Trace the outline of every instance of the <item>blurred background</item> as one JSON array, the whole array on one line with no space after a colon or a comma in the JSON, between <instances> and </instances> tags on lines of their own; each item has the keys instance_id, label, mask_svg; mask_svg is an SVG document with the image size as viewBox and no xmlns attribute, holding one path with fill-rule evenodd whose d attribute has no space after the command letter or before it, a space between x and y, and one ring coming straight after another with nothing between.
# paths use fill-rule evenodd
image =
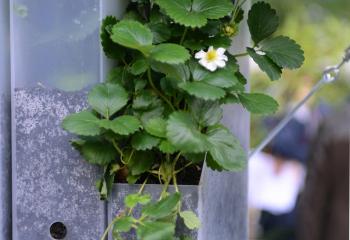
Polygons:
<instances>
[{"instance_id":1,"label":"blurred background","mask_svg":"<svg viewBox=\"0 0 350 240\"><path fill-rule=\"evenodd\" d=\"M334 83L324 87L298 112L295 117L261 154L255 155L249 164L250 239L283 240L317 240L330 239L341 240L349 239L348 227L349 197L349 148L350 114L349 110L350 90L350 63L343 66L339 80ZM280 104L280 110L276 115L267 117L263 116L252 115L251 140L252 148L256 147L268 133L293 106L304 97L321 77L326 66L338 64L344 55L344 50L350 46L350 0L295 0L291 1L267 0L276 9L280 17L281 26L276 35L286 35L296 40L302 47L305 52L305 63L300 70L284 72L281 80L271 83L265 74L261 72L255 64L251 62L251 87L253 92L265 92L275 97Z\"/></svg>"}]
</instances>

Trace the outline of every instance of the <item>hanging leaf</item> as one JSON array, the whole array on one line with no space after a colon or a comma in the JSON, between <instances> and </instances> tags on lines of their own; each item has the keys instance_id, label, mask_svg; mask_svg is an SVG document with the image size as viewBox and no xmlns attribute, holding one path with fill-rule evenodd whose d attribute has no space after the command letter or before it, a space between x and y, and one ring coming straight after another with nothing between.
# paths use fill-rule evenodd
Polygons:
<instances>
[{"instance_id":1,"label":"hanging leaf","mask_svg":"<svg viewBox=\"0 0 350 240\"><path fill-rule=\"evenodd\" d=\"M129 208L133 208L138 204L144 205L148 204L151 200L151 195L149 194L141 194L138 193L134 194L130 194L125 197L124 202L125 206Z\"/></svg>"},{"instance_id":2,"label":"hanging leaf","mask_svg":"<svg viewBox=\"0 0 350 240\"><path fill-rule=\"evenodd\" d=\"M150 29L139 22L132 20L123 20L118 23L112 28L112 34L111 39L115 42L125 47L135 49L141 51L144 55L148 55L152 47L153 37L152 33Z\"/></svg>"},{"instance_id":3,"label":"hanging leaf","mask_svg":"<svg viewBox=\"0 0 350 240\"><path fill-rule=\"evenodd\" d=\"M106 83L104 84L99 84L94 87L90 92L88 96L88 102L92 108L103 116L108 118L119 110L127 104L128 100L128 94L124 88L117 84Z\"/></svg>"},{"instance_id":4,"label":"hanging leaf","mask_svg":"<svg viewBox=\"0 0 350 240\"><path fill-rule=\"evenodd\" d=\"M155 3L165 10L168 16L178 23L188 27L201 27L207 24L208 19L219 19L228 15L232 12L233 8L233 4L228 0L223 0L219 1L215 0L155 0Z\"/></svg>"},{"instance_id":5,"label":"hanging leaf","mask_svg":"<svg viewBox=\"0 0 350 240\"><path fill-rule=\"evenodd\" d=\"M283 36L280 36L273 38L262 41L260 45L261 46L261 50L265 52L267 56L273 60L277 65L283 68L287 68L292 69L300 68L303 63L305 59L304 57L304 53L300 46L293 40L287 37Z\"/></svg>"},{"instance_id":6,"label":"hanging leaf","mask_svg":"<svg viewBox=\"0 0 350 240\"><path fill-rule=\"evenodd\" d=\"M179 202L181 197L181 193L175 193L171 195L170 195L155 203L152 203L145 206L142 210L142 215L150 217L154 219L158 219L166 217L172 214L175 208Z\"/></svg>"},{"instance_id":7,"label":"hanging leaf","mask_svg":"<svg viewBox=\"0 0 350 240\"><path fill-rule=\"evenodd\" d=\"M133 116L124 115L120 117L119 117L112 121L106 119L102 120L99 121L99 126L108 129L112 130L115 133L122 135L129 135L134 133L140 129L141 125L140 121L135 117Z\"/></svg>"},{"instance_id":8,"label":"hanging leaf","mask_svg":"<svg viewBox=\"0 0 350 240\"><path fill-rule=\"evenodd\" d=\"M121 59L124 57L125 53L124 49L119 45L113 42L110 35L112 27L119 21L113 16L106 16L102 22L101 29L100 37L101 39L101 43L103 50L107 57L115 59Z\"/></svg>"},{"instance_id":9,"label":"hanging leaf","mask_svg":"<svg viewBox=\"0 0 350 240\"><path fill-rule=\"evenodd\" d=\"M177 150L169 141L165 140L161 141L161 142L159 146L159 150L164 153L168 154L172 154L176 152Z\"/></svg>"},{"instance_id":10,"label":"hanging leaf","mask_svg":"<svg viewBox=\"0 0 350 240\"><path fill-rule=\"evenodd\" d=\"M149 134L145 132L138 132L132 137L132 141L131 141L133 148L135 148L137 150L149 150L158 145L160 141L160 139Z\"/></svg>"},{"instance_id":11,"label":"hanging leaf","mask_svg":"<svg viewBox=\"0 0 350 240\"><path fill-rule=\"evenodd\" d=\"M210 144L209 151L213 160L220 166L226 170L231 171L235 171L242 170L245 166L247 158L245 152L241 146L239 142L227 129L220 125L215 125L217 126L210 127L207 133L208 137L208 141Z\"/></svg>"},{"instance_id":12,"label":"hanging leaf","mask_svg":"<svg viewBox=\"0 0 350 240\"><path fill-rule=\"evenodd\" d=\"M207 84L203 82L196 81L194 82L187 82L179 84L180 89L181 88L191 95L192 95L205 100L217 100L223 98L225 95L225 91L222 89L218 87Z\"/></svg>"},{"instance_id":13,"label":"hanging leaf","mask_svg":"<svg viewBox=\"0 0 350 240\"><path fill-rule=\"evenodd\" d=\"M148 121L145 126L145 130L150 134L157 137L164 138L166 137L166 122L164 119L160 118L153 118Z\"/></svg>"},{"instance_id":14,"label":"hanging leaf","mask_svg":"<svg viewBox=\"0 0 350 240\"><path fill-rule=\"evenodd\" d=\"M219 123L222 118L223 114L223 112L220 106L219 102L210 101L206 101L198 99L196 99L191 102L190 106L190 111L193 118L199 125L205 127L215 125L215 124Z\"/></svg>"},{"instance_id":15,"label":"hanging leaf","mask_svg":"<svg viewBox=\"0 0 350 240\"><path fill-rule=\"evenodd\" d=\"M184 82L188 80L190 77L190 72L188 66L184 64L177 64L175 65L152 61L151 66L154 71L162 73L166 75L171 78L175 79L180 82Z\"/></svg>"},{"instance_id":16,"label":"hanging leaf","mask_svg":"<svg viewBox=\"0 0 350 240\"><path fill-rule=\"evenodd\" d=\"M134 218L129 216L125 216L116 220L113 227L113 236L119 235L120 232L129 232L132 228L133 223L134 225Z\"/></svg>"},{"instance_id":17,"label":"hanging leaf","mask_svg":"<svg viewBox=\"0 0 350 240\"><path fill-rule=\"evenodd\" d=\"M125 157L128 159L129 159L127 164L128 168L131 172L132 175L136 176L146 172L151 169L155 160L155 155L152 153L154 152L146 151L137 151L132 154L132 155Z\"/></svg>"},{"instance_id":18,"label":"hanging leaf","mask_svg":"<svg viewBox=\"0 0 350 240\"><path fill-rule=\"evenodd\" d=\"M254 4L249 12L248 17L248 23L251 35L252 38L255 44L257 44L262 40L270 36L276 31L279 24L279 19L277 15L275 10L271 8L271 6L267 3L263 2L259 2Z\"/></svg>"},{"instance_id":19,"label":"hanging leaf","mask_svg":"<svg viewBox=\"0 0 350 240\"><path fill-rule=\"evenodd\" d=\"M175 224L171 223L156 221L155 222L145 221L144 223L137 228L137 233L138 239L147 240L172 240L175 233Z\"/></svg>"},{"instance_id":20,"label":"hanging leaf","mask_svg":"<svg viewBox=\"0 0 350 240\"><path fill-rule=\"evenodd\" d=\"M179 213L180 217L184 220L184 222L187 227L188 228L192 230L197 229L199 228L201 224L199 219L194 212L190 211L184 211Z\"/></svg>"},{"instance_id":21,"label":"hanging leaf","mask_svg":"<svg viewBox=\"0 0 350 240\"><path fill-rule=\"evenodd\" d=\"M67 131L71 132L71 133L83 136L95 136L100 134L101 130L97 123L99 120L96 116L89 111L83 111L78 113L72 114L68 116L64 119L62 123L62 127Z\"/></svg>"},{"instance_id":22,"label":"hanging leaf","mask_svg":"<svg viewBox=\"0 0 350 240\"><path fill-rule=\"evenodd\" d=\"M252 113L259 114L270 114L275 113L278 109L278 103L271 97L267 95L258 93L241 93L238 95L240 101L245 108Z\"/></svg>"},{"instance_id":23,"label":"hanging leaf","mask_svg":"<svg viewBox=\"0 0 350 240\"><path fill-rule=\"evenodd\" d=\"M205 135L198 131L198 126L194 122L190 114L185 112L173 112L169 117L167 128L167 137L171 144L183 152L192 153L205 152L207 149L207 143Z\"/></svg>"},{"instance_id":24,"label":"hanging leaf","mask_svg":"<svg viewBox=\"0 0 350 240\"><path fill-rule=\"evenodd\" d=\"M114 147L110 143L103 141L105 142L95 141L85 141L80 147L80 151L83 156L85 160L92 164L95 164L105 166L112 162L113 160L117 158L118 154Z\"/></svg>"},{"instance_id":25,"label":"hanging leaf","mask_svg":"<svg viewBox=\"0 0 350 240\"><path fill-rule=\"evenodd\" d=\"M167 44L160 44L156 46L151 50L151 54L150 57L155 60L159 62L171 64L178 64L186 62L190 57L190 55L187 49L180 45L169 43L165 43Z\"/></svg>"},{"instance_id":26,"label":"hanging leaf","mask_svg":"<svg viewBox=\"0 0 350 240\"><path fill-rule=\"evenodd\" d=\"M132 64L132 65L129 70L131 74L135 75L139 75L147 71L148 67L149 67L147 62L146 59L140 59L136 61Z\"/></svg>"},{"instance_id":27,"label":"hanging leaf","mask_svg":"<svg viewBox=\"0 0 350 240\"><path fill-rule=\"evenodd\" d=\"M280 67L275 63L267 56L265 55L261 55L255 52L255 50L251 48L247 48L247 52L258 65L262 71L263 71L268 75L271 80L278 80L281 76L282 72L282 68Z\"/></svg>"}]
</instances>

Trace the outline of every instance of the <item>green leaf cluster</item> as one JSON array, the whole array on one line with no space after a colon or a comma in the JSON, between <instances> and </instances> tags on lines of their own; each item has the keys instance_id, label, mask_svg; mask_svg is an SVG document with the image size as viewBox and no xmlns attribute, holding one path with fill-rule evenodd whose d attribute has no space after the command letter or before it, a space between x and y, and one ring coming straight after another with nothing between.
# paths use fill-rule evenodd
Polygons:
<instances>
[{"instance_id":1,"label":"green leaf cluster","mask_svg":"<svg viewBox=\"0 0 350 240\"><path fill-rule=\"evenodd\" d=\"M267 95L259 93L247 93L246 88L247 81L240 71L237 58L248 54L272 80L279 79L284 68L292 69L300 67L304 59L302 49L291 39L284 36L272 36L278 26L278 17L269 4L262 2L254 4L248 14L248 22L253 44L247 47L247 53L236 55L226 52L227 60L225 67L212 72L203 67L194 56L200 50L206 50L210 47L227 49L239 30L239 24L244 18L245 13L237 0L234 4L229 0L132 0L123 18L119 20L112 16L105 17L101 26L101 43L106 56L116 60L116 66L108 75L106 81L92 87L87 97L89 109L66 116L62 123L64 129L78 137L71 144L89 163L99 165L103 170L103 174L96 185L102 199L107 199L116 178L124 180L131 184L144 182L146 184L149 179L160 182L164 187L159 202L151 202L151 197L140 193L128 196L125 200L126 211L123 216L116 218L113 232L116 239L122 239L122 233L135 229L140 239L173 239L175 228L174 218L178 215L189 229L199 228L200 223L197 217L190 211L180 212L180 194L169 195L167 185L174 184L177 191L177 176L190 165L202 166L203 162L212 169L218 171L239 171L246 166L246 153L236 137L221 123L223 114L222 109L223 104L238 104L252 113L261 114L272 114L279 108L277 102ZM142 205L142 217L137 219L130 213L137 205Z\"/></svg>"}]
</instances>

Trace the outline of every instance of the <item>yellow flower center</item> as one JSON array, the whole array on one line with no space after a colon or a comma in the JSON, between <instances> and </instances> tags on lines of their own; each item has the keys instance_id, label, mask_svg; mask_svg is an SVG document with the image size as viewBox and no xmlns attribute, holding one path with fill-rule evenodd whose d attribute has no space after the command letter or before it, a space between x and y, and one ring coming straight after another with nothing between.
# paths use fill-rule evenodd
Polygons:
<instances>
[{"instance_id":1,"label":"yellow flower center","mask_svg":"<svg viewBox=\"0 0 350 240\"><path fill-rule=\"evenodd\" d=\"M206 57L208 61L215 61L217 58L217 52L215 50L212 50L208 51L208 52Z\"/></svg>"}]
</instances>

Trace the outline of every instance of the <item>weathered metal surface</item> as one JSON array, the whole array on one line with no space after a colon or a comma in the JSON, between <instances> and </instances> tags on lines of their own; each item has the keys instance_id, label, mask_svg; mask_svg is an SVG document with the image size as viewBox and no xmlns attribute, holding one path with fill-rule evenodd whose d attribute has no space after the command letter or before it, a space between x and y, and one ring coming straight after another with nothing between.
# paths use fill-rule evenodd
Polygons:
<instances>
[{"instance_id":1,"label":"weathered metal surface","mask_svg":"<svg viewBox=\"0 0 350 240\"><path fill-rule=\"evenodd\" d=\"M202 226L199 232L199 240L245 240L248 238L247 221L247 171L232 173L225 172L219 173L204 167L201 179L199 210ZM244 148L248 151L249 141L249 129L250 123L249 114L241 107L234 105L224 106L224 115L223 122L239 139ZM248 33L246 25L240 28L240 35L234 40L232 49L230 51L236 53L244 52L248 42ZM240 62L241 70L247 77L249 70L249 61L246 59Z\"/></svg>"},{"instance_id":2,"label":"weathered metal surface","mask_svg":"<svg viewBox=\"0 0 350 240\"><path fill-rule=\"evenodd\" d=\"M67 240L97 240L105 228L105 203L100 201L94 183L97 178L98 170L85 162L69 144L69 140L73 137L63 130L60 126L62 119L70 113L80 111L84 108L86 99L86 92L74 93L66 93L61 91L38 88L31 89L16 89L14 93L15 109L15 133L13 167L14 180L13 191L14 240L24 239L29 240L50 239L49 229L51 224L55 222L63 222L67 229Z\"/></svg>"},{"instance_id":3,"label":"weathered metal surface","mask_svg":"<svg viewBox=\"0 0 350 240\"><path fill-rule=\"evenodd\" d=\"M4 0L0 2L0 47L1 51L0 58L0 240L6 240L11 239L11 166L11 155L10 134L11 130L10 118L11 114L10 109L10 73L9 30L9 1Z\"/></svg>"},{"instance_id":4,"label":"weathered metal surface","mask_svg":"<svg viewBox=\"0 0 350 240\"><path fill-rule=\"evenodd\" d=\"M116 216L124 210L124 199L126 195L133 193L137 193L141 186L139 185L115 184L113 188L109 204L108 205L108 221L111 222L114 218ZM181 210L192 210L198 214L198 200L199 186L186 186L182 185L179 186L182 197L182 206ZM197 239L197 232L188 230L183 224L181 220L179 219L176 230L177 236L189 236L193 239ZM159 185L150 184L145 186L143 193L150 193L153 199L154 200L158 199L162 190L161 186ZM136 239L134 232L125 236L129 240ZM174 187L170 185L169 190L170 192L174 192ZM140 209L136 208L136 214L140 214ZM110 237L111 240L113 239Z\"/></svg>"}]
</instances>

